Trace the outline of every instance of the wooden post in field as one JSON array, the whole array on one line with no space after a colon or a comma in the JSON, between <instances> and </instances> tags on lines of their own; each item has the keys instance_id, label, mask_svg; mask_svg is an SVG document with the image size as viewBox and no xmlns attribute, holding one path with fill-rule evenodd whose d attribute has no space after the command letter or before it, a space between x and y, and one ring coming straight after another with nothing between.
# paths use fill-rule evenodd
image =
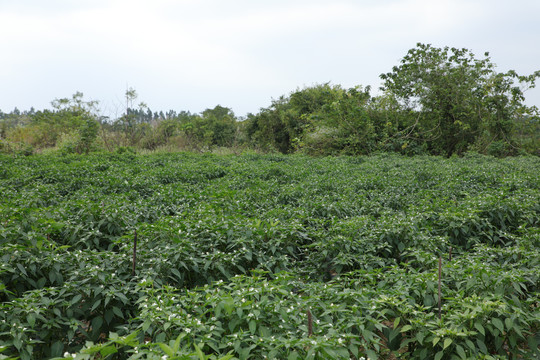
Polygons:
<instances>
[{"instance_id":1,"label":"wooden post in field","mask_svg":"<svg viewBox=\"0 0 540 360\"><path fill-rule=\"evenodd\" d=\"M136 256L137 238L137 232L135 229L134 236L133 247L133 251L132 270L132 277L136 276L135 275L136 263Z\"/></svg>"},{"instance_id":2,"label":"wooden post in field","mask_svg":"<svg viewBox=\"0 0 540 360\"><path fill-rule=\"evenodd\" d=\"M307 310L308 328L308 337L311 337L313 333L313 328L312 315L309 309Z\"/></svg>"},{"instance_id":3,"label":"wooden post in field","mask_svg":"<svg viewBox=\"0 0 540 360\"><path fill-rule=\"evenodd\" d=\"M439 263L438 280L438 303L439 315L439 319L441 319L442 310L441 309L441 284L442 266L442 258L440 255L439 259Z\"/></svg>"}]
</instances>

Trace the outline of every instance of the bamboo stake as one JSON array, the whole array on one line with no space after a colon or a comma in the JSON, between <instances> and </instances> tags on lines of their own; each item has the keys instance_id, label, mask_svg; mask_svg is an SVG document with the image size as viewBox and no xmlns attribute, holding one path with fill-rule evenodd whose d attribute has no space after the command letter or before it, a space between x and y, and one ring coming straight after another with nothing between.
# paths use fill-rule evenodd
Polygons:
<instances>
[{"instance_id":1,"label":"bamboo stake","mask_svg":"<svg viewBox=\"0 0 540 360\"><path fill-rule=\"evenodd\" d=\"M135 275L136 263L136 257L137 239L137 233L136 229L134 233L133 247L133 251L132 270L132 277L136 276Z\"/></svg>"},{"instance_id":2,"label":"bamboo stake","mask_svg":"<svg viewBox=\"0 0 540 360\"><path fill-rule=\"evenodd\" d=\"M441 319L442 310L441 309L441 284L442 266L442 258L440 255L439 259L439 263L438 282L438 305L439 315L439 319Z\"/></svg>"},{"instance_id":3,"label":"bamboo stake","mask_svg":"<svg viewBox=\"0 0 540 360\"><path fill-rule=\"evenodd\" d=\"M307 310L308 326L308 337L311 337L313 333L313 328L312 315L309 309Z\"/></svg>"}]
</instances>

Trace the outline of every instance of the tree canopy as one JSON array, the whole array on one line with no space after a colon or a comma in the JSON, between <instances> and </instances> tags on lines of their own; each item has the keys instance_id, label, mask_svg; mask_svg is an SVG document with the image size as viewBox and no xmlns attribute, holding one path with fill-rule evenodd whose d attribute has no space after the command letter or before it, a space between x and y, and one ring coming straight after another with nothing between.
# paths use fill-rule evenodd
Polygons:
<instances>
[{"instance_id":1,"label":"tree canopy","mask_svg":"<svg viewBox=\"0 0 540 360\"><path fill-rule=\"evenodd\" d=\"M302 152L314 155L359 155L382 151L392 151L410 155L417 154L452 155L472 151L502 156L528 152L540 155L540 117L537 108L525 105L525 90L535 87L540 71L524 76L513 70L498 72L488 53L478 58L470 49L445 47L441 48L419 43L411 49L390 72L381 75L382 85L380 94L372 95L370 87L359 85L348 89L328 83L315 85L296 90L273 100L269 106L240 120L229 107L218 105L196 114L185 111L154 112L143 102L134 108L137 92L130 87L126 92L125 113L116 119L106 120L98 115L97 102L84 100L82 93L77 92L70 98L56 99L51 103L53 110L22 112L17 109L8 114L0 112L0 150L12 148L8 144L25 144L38 148L54 147L71 152L87 152L100 147L111 151L121 146L152 150L161 148L203 151L211 151L219 148L252 149L285 153Z\"/></svg>"},{"instance_id":2,"label":"tree canopy","mask_svg":"<svg viewBox=\"0 0 540 360\"><path fill-rule=\"evenodd\" d=\"M524 89L534 87L535 81L540 75L540 70L529 76L521 76L512 70L505 73L499 73L489 57L489 53L485 53L483 58L478 59L470 50L445 47L439 48L419 43L415 48L411 49L401 61L400 65L393 67L392 72L380 75L384 83L382 89L396 97L405 109L415 111L418 115L418 121L413 125L417 128L416 133L428 143L431 152L449 155L470 150L472 144L481 149L495 142L501 142L508 147L515 147L512 137L516 121L526 116L537 115L535 108L527 107L524 103Z\"/></svg>"}]
</instances>

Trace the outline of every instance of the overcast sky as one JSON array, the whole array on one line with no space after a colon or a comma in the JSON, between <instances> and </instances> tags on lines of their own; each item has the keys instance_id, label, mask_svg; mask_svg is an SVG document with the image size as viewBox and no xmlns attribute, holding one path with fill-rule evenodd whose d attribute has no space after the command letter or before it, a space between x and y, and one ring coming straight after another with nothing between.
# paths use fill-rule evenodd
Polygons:
<instances>
[{"instance_id":1,"label":"overcast sky","mask_svg":"<svg viewBox=\"0 0 540 360\"><path fill-rule=\"evenodd\" d=\"M0 110L7 112L17 107L21 110L50 108L50 102L56 98L70 97L77 91L83 92L87 100L99 100L103 114L113 115L122 111L126 87L133 87L139 95L137 102L144 101L153 111L184 110L197 113L220 104L230 108L239 116L268 107L272 100L300 88L326 82L343 86L370 85L376 90L381 84L379 74L389 72L416 42L471 49L479 57L488 50L499 71L514 69L521 74L529 74L540 69L540 0L350 0L307 1L297 0L146 0L0 0ZM540 106L540 89L526 92L528 104Z\"/></svg>"}]
</instances>

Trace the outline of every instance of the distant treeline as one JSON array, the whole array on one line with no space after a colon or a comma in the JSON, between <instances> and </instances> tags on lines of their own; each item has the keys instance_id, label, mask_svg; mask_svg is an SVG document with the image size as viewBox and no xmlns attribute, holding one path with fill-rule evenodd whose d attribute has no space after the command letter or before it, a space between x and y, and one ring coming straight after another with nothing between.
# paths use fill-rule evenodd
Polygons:
<instances>
[{"instance_id":1,"label":"distant treeline","mask_svg":"<svg viewBox=\"0 0 540 360\"><path fill-rule=\"evenodd\" d=\"M538 108L524 105L524 90L534 87L540 71L522 77L512 70L505 73L496 72L487 52L478 60L469 49L439 48L417 43L391 72L382 75L381 95L373 96L369 87L343 88L339 85L321 84L297 90L276 99L258 113L238 118L231 109L220 105L197 114L184 111L154 112L143 103L133 106L138 94L131 88L126 93L126 109L121 117L113 119L98 116L96 101L85 101L82 93L78 92L71 98L53 100L51 110L0 112L0 152L30 153L51 149L69 153L87 153L91 151L161 150L208 151L227 149L235 152L250 149L258 151L288 153L301 152L314 155L361 155L381 151L397 152L410 155L425 154L449 156L471 151L500 156L514 155L527 153L540 155L540 119Z\"/></svg>"}]
</instances>

